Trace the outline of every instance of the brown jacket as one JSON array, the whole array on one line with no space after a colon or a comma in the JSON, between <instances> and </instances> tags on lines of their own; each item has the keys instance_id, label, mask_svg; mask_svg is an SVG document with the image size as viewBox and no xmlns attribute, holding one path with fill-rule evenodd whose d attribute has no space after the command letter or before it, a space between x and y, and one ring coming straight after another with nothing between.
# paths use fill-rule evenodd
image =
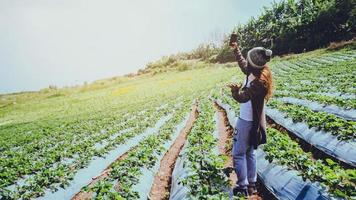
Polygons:
<instances>
[{"instance_id":1,"label":"brown jacket","mask_svg":"<svg viewBox=\"0 0 356 200\"><path fill-rule=\"evenodd\" d=\"M258 146L258 145L266 143L266 123L264 109L264 99L267 93L267 90L265 86L264 81L257 77L250 83L250 87L236 88L231 88L232 96L233 98L240 103L244 103L250 100L252 105L253 115L253 123L252 128L250 132L250 145L254 146L255 150ZM239 66L242 72L248 77L249 73L247 69L248 63L242 55L239 49L237 47L234 51L235 56Z\"/></svg>"}]
</instances>

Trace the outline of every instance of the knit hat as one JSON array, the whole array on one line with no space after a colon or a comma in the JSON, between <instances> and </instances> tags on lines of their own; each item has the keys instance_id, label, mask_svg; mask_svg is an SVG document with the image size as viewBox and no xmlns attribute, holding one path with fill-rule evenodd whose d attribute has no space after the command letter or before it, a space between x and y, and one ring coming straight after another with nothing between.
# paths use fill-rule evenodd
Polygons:
<instances>
[{"instance_id":1,"label":"knit hat","mask_svg":"<svg viewBox=\"0 0 356 200\"><path fill-rule=\"evenodd\" d=\"M262 69L267 62L271 59L272 54L272 50L263 48L264 47L255 47L250 50L249 50L247 54L247 58L248 62L251 66L252 67L256 69Z\"/></svg>"}]
</instances>

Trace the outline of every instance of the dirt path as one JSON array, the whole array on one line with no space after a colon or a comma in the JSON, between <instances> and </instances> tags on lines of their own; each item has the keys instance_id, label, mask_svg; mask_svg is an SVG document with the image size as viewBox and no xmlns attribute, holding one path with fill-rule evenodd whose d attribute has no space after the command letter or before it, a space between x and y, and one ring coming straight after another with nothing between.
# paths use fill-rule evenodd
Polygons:
<instances>
[{"instance_id":1,"label":"dirt path","mask_svg":"<svg viewBox=\"0 0 356 200\"><path fill-rule=\"evenodd\" d=\"M175 164L180 152L184 145L188 135L189 134L198 115L197 107L197 103L195 103L192 108L189 119L188 119L187 123L167 152L165 154L160 163L160 167L156 175L155 175L153 184L150 193L149 199L154 200L161 200L168 199L170 190L172 174Z\"/></svg>"},{"instance_id":2,"label":"dirt path","mask_svg":"<svg viewBox=\"0 0 356 200\"><path fill-rule=\"evenodd\" d=\"M90 187L96 185L94 184L108 176L112 169L110 164L99 176L93 177L91 182L86 186ZM77 193L71 200L87 200L91 199L92 195L93 195L92 192L87 192L81 191ZM130 151L134 150L136 148L134 147L122 155L117 158L114 162L125 159Z\"/></svg>"},{"instance_id":3,"label":"dirt path","mask_svg":"<svg viewBox=\"0 0 356 200\"><path fill-rule=\"evenodd\" d=\"M218 120L218 129L219 139L218 143L219 153L228 156L228 159L225 164L225 167L233 167L232 152L231 153L232 147L232 143L233 129L229 123L225 110L216 104L215 105L216 110L217 108ZM237 179L235 172L231 173L230 172L230 177L229 177L231 185L233 185L236 183Z\"/></svg>"},{"instance_id":4,"label":"dirt path","mask_svg":"<svg viewBox=\"0 0 356 200\"><path fill-rule=\"evenodd\" d=\"M233 167L232 150L232 143L233 129L228 120L226 112L223 108L216 104L215 105L216 110L217 108L218 120L218 129L219 139L218 143L219 149L219 153L228 156L228 158L225 164L225 167ZM231 186L234 186L237 180L237 177L235 172L231 172L229 177ZM249 200L262 200L262 197L259 195L253 195L248 197Z\"/></svg>"}]
</instances>

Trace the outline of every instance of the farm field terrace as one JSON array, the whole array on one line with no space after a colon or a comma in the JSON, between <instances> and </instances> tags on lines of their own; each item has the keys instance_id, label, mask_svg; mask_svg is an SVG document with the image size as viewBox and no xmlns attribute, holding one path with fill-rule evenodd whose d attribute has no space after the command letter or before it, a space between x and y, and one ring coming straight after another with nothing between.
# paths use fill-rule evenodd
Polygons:
<instances>
[{"instance_id":1,"label":"farm field terrace","mask_svg":"<svg viewBox=\"0 0 356 200\"><path fill-rule=\"evenodd\" d=\"M206 63L207 67L201 68L202 61L191 61L191 69L179 72L174 70L153 75L148 74L131 77L117 77L98 81L82 86L58 89L53 87L36 92L28 92L16 94L5 94L0 96L0 199L33 199L38 198L51 199L49 195L62 192L64 199L83 199L79 194L95 199L143 199L150 195L150 184L143 190L144 173L153 171L152 177L160 171L159 162L179 135L179 127L190 113L193 102L197 105L199 114L186 138L187 142L180 153L184 168L190 175L178 180L180 187L186 187L188 192L183 195L187 198L213 198L228 199L230 195L226 191L231 185L224 169L228 155L221 155L217 152L219 136L216 132L217 120L214 116L218 111L214 105L214 101L218 100L230 106L237 116L239 108L224 85L229 82L243 82L245 77L233 63L219 64ZM356 132L355 111L356 107L355 88L356 50L350 47L335 51L322 50L280 58L274 58L270 64L275 80L275 95L267 104L267 114L269 118L268 143L259 149L270 163L296 171L301 180L317 183L327 196L348 199L355 198L356 185L355 154L344 157L339 154L330 154L328 150L336 152L340 146L322 148L297 133L297 125L302 126L311 133L322 134L327 138L350 145L350 152L355 152ZM73 186L78 174L91 167L94 159L102 159L108 163L92 175L87 175L87 180L81 185ZM106 161L117 149L122 151L114 160ZM169 187L166 192L167 198L171 195ZM72 188L72 193L66 192L66 188ZM98 175L98 180L90 183ZM260 184L269 185L262 180ZM193 67L198 62L200 67ZM227 143L231 145L231 137ZM311 147L305 148L306 143Z\"/></svg>"},{"instance_id":2,"label":"farm field terrace","mask_svg":"<svg viewBox=\"0 0 356 200\"><path fill-rule=\"evenodd\" d=\"M1 110L1 160L0 164L1 174L0 184L2 190L25 178L18 190L22 193L26 191L35 190L28 197L40 196L46 188L56 189L55 187L65 186L78 169L83 168L93 156L102 156L111 148L127 139L128 132L113 138L119 131L130 128L135 128L129 133L138 134L148 127L153 126L160 117L169 114L172 108L181 104L187 100L191 103L199 94L214 86L219 82L224 81L230 73L231 69L218 66L214 68L193 70L182 72L172 72L154 76L146 76L117 82L113 80L109 83L97 83L101 88L94 85L89 85L85 88L64 89L57 91L49 91L48 93L61 94L54 97L46 92L40 93L13 95L5 95L0 98L4 101L10 99L21 102L14 104L3 104ZM101 142L105 145L96 145Z\"/></svg>"}]
</instances>

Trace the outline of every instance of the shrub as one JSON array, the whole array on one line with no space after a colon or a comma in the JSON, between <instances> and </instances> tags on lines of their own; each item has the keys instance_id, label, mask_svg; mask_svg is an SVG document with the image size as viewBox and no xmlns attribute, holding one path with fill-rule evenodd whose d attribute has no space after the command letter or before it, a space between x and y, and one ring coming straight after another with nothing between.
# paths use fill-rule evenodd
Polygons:
<instances>
[{"instance_id":1,"label":"shrub","mask_svg":"<svg viewBox=\"0 0 356 200\"><path fill-rule=\"evenodd\" d=\"M321 47L325 47L331 42L346 40L352 39L356 34L356 6L355 0L284 0L278 3L274 1L270 8L265 8L263 12L259 17L250 19L246 24L237 26L234 31L238 33L240 46L243 47L243 55L250 49L256 46L264 46L272 49L275 55L280 55L288 53L299 53L316 49ZM218 62L223 62L232 61L231 52L228 48L228 42L229 38L225 38L224 45L220 50L217 57Z\"/></svg>"},{"instance_id":2,"label":"shrub","mask_svg":"<svg viewBox=\"0 0 356 200\"><path fill-rule=\"evenodd\" d=\"M178 66L177 70L180 71L185 71L189 69L189 67L187 63L182 63Z\"/></svg>"}]
</instances>

